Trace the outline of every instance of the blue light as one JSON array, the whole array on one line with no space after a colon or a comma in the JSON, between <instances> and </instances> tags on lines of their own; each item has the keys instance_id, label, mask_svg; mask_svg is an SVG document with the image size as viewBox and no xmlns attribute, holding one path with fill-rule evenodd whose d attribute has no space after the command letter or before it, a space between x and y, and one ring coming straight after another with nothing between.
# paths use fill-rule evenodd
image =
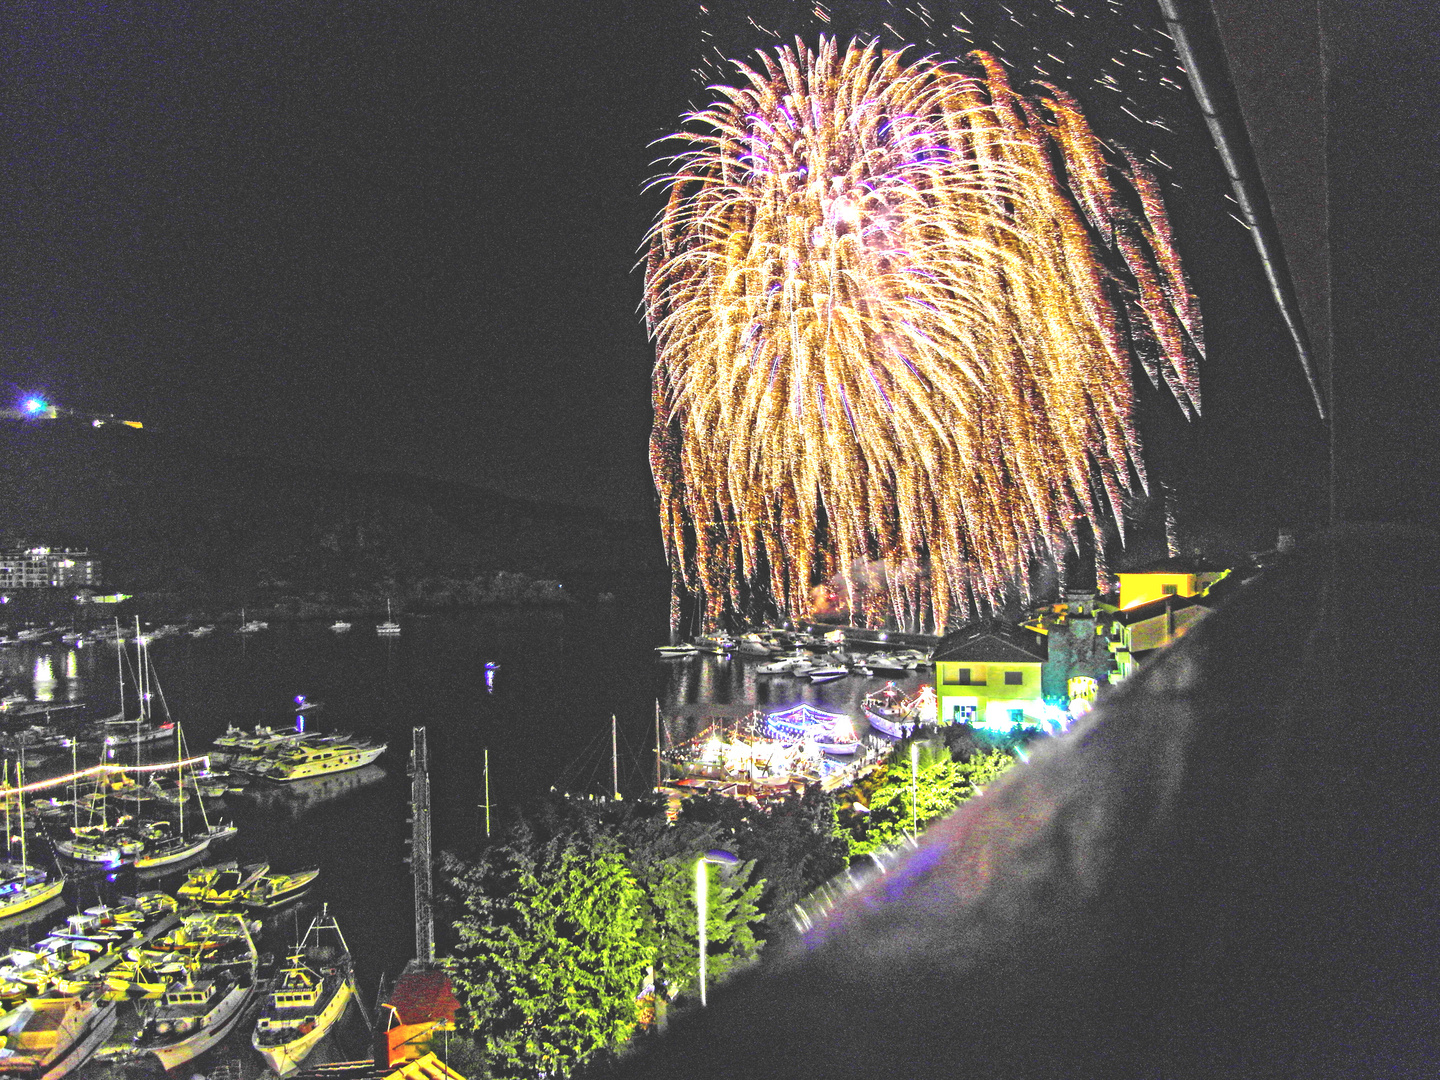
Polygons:
<instances>
[{"instance_id":1,"label":"blue light","mask_svg":"<svg viewBox=\"0 0 1440 1080\"><path fill-rule=\"evenodd\" d=\"M31 397L24 402L25 411L33 415L41 412L47 409L47 404L43 399L36 397Z\"/></svg>"}]
</instances>

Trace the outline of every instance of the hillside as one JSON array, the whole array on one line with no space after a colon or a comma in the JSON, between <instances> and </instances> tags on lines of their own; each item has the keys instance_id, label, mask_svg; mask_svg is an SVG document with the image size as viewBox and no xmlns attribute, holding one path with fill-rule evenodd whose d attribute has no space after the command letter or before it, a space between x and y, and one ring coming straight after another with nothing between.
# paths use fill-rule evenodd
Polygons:
<instances>
[{"instance_id":1,"label":"hillside","mask_svg":"<svg viewBox=\"0 0 1440 1080\"><path fill-rule=\"evenodd\" d=\"M156 433L55 421L47 423L0 423L0 537L28 542L89 547L103 558L107 581L121 589L253 602L285 596L361 601L384 592L412 596L504 572L567 582L583 593L665 580L657 527L651 522L609 520L589 510L531 502L460 484L396 474L353 474L231 455Z\"/></svg>"}]
</instances>

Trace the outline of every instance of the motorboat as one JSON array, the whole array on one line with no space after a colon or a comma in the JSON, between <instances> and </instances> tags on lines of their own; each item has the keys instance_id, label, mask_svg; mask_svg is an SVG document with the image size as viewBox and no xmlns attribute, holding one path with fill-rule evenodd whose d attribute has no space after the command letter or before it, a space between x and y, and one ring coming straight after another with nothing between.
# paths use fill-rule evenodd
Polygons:
<instances>
[{"instance_id":1,"label":"motorboat","mask_svg":"<svg viewBox=\"0 0 1440 1080\"><path fill-rule=\"evenodd\" d=\"M177 897L193 900L206 907L215 908L239 907L244 901L245 892L270 871L269 864L262 862L241 866L234 861L211 867L199 868L191 873L177 891Z\"/></svg>"},{"instance_id":2,"label":"motorboat","mask_svg":"<svg viewBox=\"0 0 1440 1080\"><path fill-rule=\"evenodd\" d=\"M360 768L373 762L387 749L387 744L323 742L310 745L301 745L272 758L268 764L256 771L261 778L277 782L286 782Z\"/></svg>"},{"instance_id":3,"label":"motorboat","mask_svg":"<svg viewBox=\"0 0 1440 1080\"><path fill-rule=\"evenodd\" d=\"M680 644L656 646L655 651L664 659L689 657L695 655L699 650L694 644L684 643Z\"/></svg>"},{"instance_id":4,"label":"motorboat","mask_svg":"<svg viewBox=\"0 0 1440 1080\"><path fill-rule=\"evenodd\" d=\"M760 675L775 675L792 673L798 661L792 658L782 658L756 666L756 673Z\"/></svg>"},{"instance_id":5,"label":"motorboat","mask_svg":"<svg viewBox=\"0 0 1440 1080\"><path fill-rule=\"evenodd\" d=\"M242 902L247 909L259 911L270 911L286 905L304 895L321 873L317 867L288 874L264 874L242 893Z\"/></svg>"},{"instance_id":6,"label":"motorboat","mask_svg":"<svg viewBox=\"0 0 1440 1080\"><path fill-rule=\"evenodd\" d=\"M834 724L829 730L814 735L813 742L822 752L834 756L853 756L860 748L860 742L849 720Z\"/></svg>"},{"instance_id":7,"label":"motorboat","mask_svg":"<svg viewBox=\"0 0 1440 1080\"><path fill-rule=\"evenodd\" d=\"M349 950L336 921L329 915L327 905L315 919L278 974L252 1034L252 1044L277 1074L284 1077L298 1068L320 1040L339 1022L357 991Z\"/></svg>"},{"instance_id":8,"label":"motorboat","mask_svg":"<svg viewBox=\"0 0 1440 1080\"><path fill-rule=\"evenodd\" d=\"M809 669L805 674L812 683L828 682L845 677L850 674L849 669L843 665L822 663Z\"/></svg>"},{"instance_id":9,"label":"motorboat","mask_svg":"<svg viewBox=\"0 0 1440 1080\"><path fill-rule=\"evenodd\" d=\"M189 636L195 639L206 637L214 633L216 628L212 625L207 624L192 628L189 632Z\"/></svg>"},{"instance_id":10,"label":"motorboat","mask_svg":"<svg viewBox=\"0 0 1440 1080\"><path fill-rule=\"evenodd\" d=\"M735 641L727 634L711 634L696 637L693 644L698 651L723 655L735 648Z\"/></svg>"},{"instance_id":11,"label":"motorboat","mask_svg":"<svg viewBox=\"0 0 1440 1080\"><path fill-rule=\"evenodd\" d=\"M329 629L336 634L340 634L348 632L352 629L352 623L342 620L337 620L330 625Z\"/></svg>"},{"instance_id":12,"label":"motorboat","mask_svg":"<svg viewBox=\"0 0 1440 1080\"><path fill-rule=\"evenodd\" d=\"M108 826L73 826L70 838L53 842L56 852L76 861L118 865L144 850L146 842L126 825Z\"/></svg>"},{"instance_id":13,"label":"motorboat","mask_svg":"<svg viewBox=\"0 0 1440 1080\"><path fill-rule=\"evenodd\" d=\"M0 1019L0 1033L3 1037L3 1049L0 1053L0 1075L22 1076L39 1080L58 1080L82 1066L113 1033L117 1020L115 1003L88 996L31 997Z\"/></svg>"}]
</instances>

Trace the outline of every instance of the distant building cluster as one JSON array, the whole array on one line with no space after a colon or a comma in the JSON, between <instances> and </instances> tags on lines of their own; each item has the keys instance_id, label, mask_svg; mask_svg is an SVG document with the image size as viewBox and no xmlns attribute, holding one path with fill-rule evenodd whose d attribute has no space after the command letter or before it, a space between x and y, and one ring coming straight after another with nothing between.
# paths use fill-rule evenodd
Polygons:
<instances>
[{"instance_id":1,"label":"distant building cluster","mask_svg":"<svg viewBox=\"0 0 1440 1080\"><path fill-rule=\"evenodd\" d=\"M102 579L100 559L87 551L64 548L34 547L29 549L0 551L0 591L11 590L64 587L92 587L99 584Z\"/></svg>"},{"instance_id":2,"label":"distant building cluster","mask_svg":"<svg viewBox=\"0 0 1440 1080\"><path fill-rule=\"evenodd\" d=\"M1148 655L1184 634L1239 582L1231 570L1175 559L1120 575L1118 605L1104 603L1094 591L1069 591L1061 602L1046 605L1020 627L995 620L968 624L944 636L934 654L938 718L943 722L960 722L995 730L1062 724L1089 709L1102 687L1126 679Z\"/></svg>"}]
</instances>

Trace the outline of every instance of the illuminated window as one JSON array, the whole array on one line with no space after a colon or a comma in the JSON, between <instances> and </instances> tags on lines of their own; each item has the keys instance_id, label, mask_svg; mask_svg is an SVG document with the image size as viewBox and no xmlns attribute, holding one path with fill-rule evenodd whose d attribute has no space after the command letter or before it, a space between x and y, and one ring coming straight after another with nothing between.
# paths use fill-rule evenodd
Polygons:
<instances>
[{"instance_id":1,"label":"illuminated window","mask_svg":"<svg viewBox=\"0 0 1440 1080\"><path fill-rule=\"evenodd\" d=\"M1023 685L1024 676L1022 671L1006 671L1004 681L1006 686L1014 686Z\"/></svg>"}]
</instances>

